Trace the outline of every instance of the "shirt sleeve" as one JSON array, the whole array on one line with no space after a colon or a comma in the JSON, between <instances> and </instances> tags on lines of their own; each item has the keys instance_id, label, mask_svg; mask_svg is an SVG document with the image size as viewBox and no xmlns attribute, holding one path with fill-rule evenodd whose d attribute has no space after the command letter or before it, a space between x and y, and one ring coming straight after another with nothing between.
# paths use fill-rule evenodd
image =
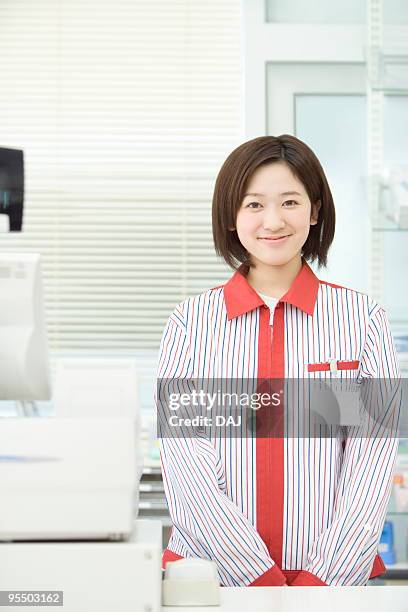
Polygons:
<instances>
[{"instance_id":1,"label":"shirt sleeve","mask_svg":"<svg viewBox=\"0 0 408 612\"><path fill-rule=\"evenodd\" d=\"M333 519L331 523L312 544L307 560L307 564L294 581L291 586L334 585L352 586L366 584L370 576L382 531L391 491L393 473L398 447L398 436L397 432L400 414L401 398L400 374L395 350L386 314L377 304L371 313L361 366L361 380L363 384L361 395L364 408L358 427L347 427L343 460L339 484L336 492Z\"/></svg>"},{"instance_id":2,"label":"shirt sleeve","mask_svg":"<svg viewBox=\"0 0 408 612\"><path fill-rule=\"evenodd\" d=\"M163 483L173 527L189 556L209 559L216 563L221 584L228 586L269 586L286 584L286 578L270 556L267 547L252 524L226 493L223 470L215 448L210 439L204 435L179 437L166 435L167 427L162 428L158 417L158 426ZM155 402L158 409L158 390L161 381L192 378L189 342L180 304L170 317L163 333L160 347Z\"/></svg>"}]
</instances>

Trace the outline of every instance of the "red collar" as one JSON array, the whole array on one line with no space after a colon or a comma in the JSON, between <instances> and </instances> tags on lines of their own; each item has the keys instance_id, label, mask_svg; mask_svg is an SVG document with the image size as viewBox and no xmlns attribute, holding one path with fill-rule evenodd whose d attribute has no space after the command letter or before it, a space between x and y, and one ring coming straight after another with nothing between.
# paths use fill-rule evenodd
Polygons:
<instances>
[{"instance_id":1,"label":"red collar","mask_svg":"<svg viewBox=\"0 0 408 612\"><path fill-rule=\"evenodd\" d=\"M228 320L229 320L246 313L258 307L264 303L262 299L251 285L247 282L245 274L245 267L243 263L224 286L224 296L227 312ZM313 314L319 286L319 280L304 259L303 264L301 269L286 294L280 298L279 302L287 302L311 315Z\"/></svg>"}]
</instances>

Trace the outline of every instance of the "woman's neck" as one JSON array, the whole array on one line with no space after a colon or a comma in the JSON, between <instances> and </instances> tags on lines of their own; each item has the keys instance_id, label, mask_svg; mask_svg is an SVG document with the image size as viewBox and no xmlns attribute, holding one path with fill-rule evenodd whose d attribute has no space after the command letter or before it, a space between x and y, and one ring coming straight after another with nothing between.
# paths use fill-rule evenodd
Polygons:
<instances>
[{"instance_id":1,"label":"woman's neck","mask_svg":"<svg viewBox=\"0 0 408 612\"><path fill-rule=\"evenodd\" d=\"M247 281L256 291L275 298L279 299L286 294L302 267L303 262L301 256L297 256L282 266L268 266L256 260L255 267L250 268L246 277Z\"/></svg>"}]
</instances>

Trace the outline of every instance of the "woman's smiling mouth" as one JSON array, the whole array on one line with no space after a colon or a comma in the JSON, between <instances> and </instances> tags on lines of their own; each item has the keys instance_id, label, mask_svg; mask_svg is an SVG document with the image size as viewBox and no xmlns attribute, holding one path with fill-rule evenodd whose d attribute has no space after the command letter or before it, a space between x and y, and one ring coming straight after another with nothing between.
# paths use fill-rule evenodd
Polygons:
<instances>
[{"instance_id":1,"label":"woman's smiling mouth","mask_svg":"<svg viewBox=\"0 0 408 612\"><path fill-rule=\"evenodd\" d=\"M291 235L284 235L286 236L274 237L262 237L258 238L258 239L271 244L281 243L287 239Z\"/></svg>"}]
</instances>

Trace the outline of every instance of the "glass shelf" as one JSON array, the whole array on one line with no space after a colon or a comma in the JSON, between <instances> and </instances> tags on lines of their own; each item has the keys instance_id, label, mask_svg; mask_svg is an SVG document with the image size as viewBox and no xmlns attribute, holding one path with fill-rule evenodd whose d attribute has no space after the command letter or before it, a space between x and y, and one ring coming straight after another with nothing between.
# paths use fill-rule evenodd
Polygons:
<instances>
[{"instance_id":1,"label":"glass shelf","mask_svg":"<svg viewBox=\"0 0 408 612\"><path fill-rule=\"evenodd\" d=\"M383 85L385 86L380 85L375 85L371 87L372 91L376 91L381 92L385 95L394 95L398 96L403 95L408 95L408 87L403 87L399 88L395 86L395 87Z\"/></svg>"},{"instance_id":2,"label":"glass shelf","mask_svg":"<svg viewBox=\"0 0 408 612\"><path fill-rule=\"evenodd\" d=\"M373 47L369 48L371 59L377 70L370 71L370 87L372 91L381 92L387 95L407 95L408 91L408 50L404 39L399 43L393 39L392 48L390 46L390 41L382 47Z\"/></svg>"},{"instance_id":3,"label":"glass shelf","mask_svg":"<svg viewBox=\"0 0 408 612\"><path fill-rule=\"evenodd\" d=\"M407 232L408 230L408 228L392 227L375 227L374 226L373 231L378 232Z\"/></svg>"},{"instance_id":4,"label":"glass shelf","mask_svg":"<svg viewBox=\"0 0 408 612\"><path fill-rule=\"evenodd\" d=\"M395 564L389 565L385 564L386 570L388 577L392 577L392 574L395 573L401 574L400 578L406 578L408 575L408 563L407 561L403 562L396 562Z\"/></svg>"},{"instance_id":5,"label":"glass shelf","mask_svg":"<svg viewBox=\"0 0 408 612\"><path fill-rule=\"evenodd\" d=\"M387 571L390 570L408 570L408 561L404 561L400 562L396 562L396 563L391 565L387 564L385 564Z\"/></svg>"}]
</instances>

